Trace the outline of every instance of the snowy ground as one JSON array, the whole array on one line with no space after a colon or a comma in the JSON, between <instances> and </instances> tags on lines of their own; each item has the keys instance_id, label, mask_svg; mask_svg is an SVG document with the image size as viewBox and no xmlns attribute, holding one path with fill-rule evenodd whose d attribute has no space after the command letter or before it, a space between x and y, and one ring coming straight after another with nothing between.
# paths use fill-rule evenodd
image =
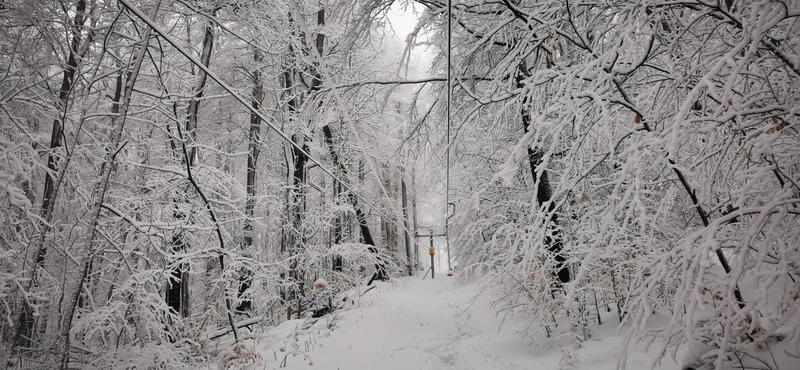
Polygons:
<instances>
[{"instance_id":1,"label":"snowy ground","mask_svg":"<svg viewBox=\"0 0 800 370\"><path fill-rule=\"evenodd\" d=\"M259 364L253 364L247 369L327 369L350 370L435 369L599 369L616 369L623 338L615 335L616 322L613 311L602 327L596 329L592 338L575 351L576 361L572 365L562 362L562 349L557 343L549 342L537 347L515 331L522 325L510 319L498 330L499 321L490 305L491 296L487 292L475 298L478 291L476 284L463 285L441 274L434 280L417 277L397 279L389 283L378 283L377 288L367 292L355 306L348 310L340 311L335 318L325 317L315 320L293 320L285 322L263 335L255 346L262 358ZM640 348L634 347L629 352L628 369L649 369L653 354L643 354ZM679 365L670 359L664 359L659 369L680 369Z\"/></svg>"}]
</instances>

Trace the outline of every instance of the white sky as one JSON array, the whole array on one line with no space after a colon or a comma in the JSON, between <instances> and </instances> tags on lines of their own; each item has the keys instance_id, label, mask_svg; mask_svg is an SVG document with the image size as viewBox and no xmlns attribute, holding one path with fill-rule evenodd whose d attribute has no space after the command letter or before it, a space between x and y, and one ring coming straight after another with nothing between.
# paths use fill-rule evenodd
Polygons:
<instances>
[{"instance_id":1,"label":"white sky","mask_svg":"<svg viewBox=\"0 0 800 370\"><path fill-rule=\"evenodd\" d=\"M392 29L396 32L398 39L404 41L406 37L414 28L418 20L417 15L414 11L415 4L412 3L411 5L404 8L398 1L395 1L387 14L388 15L388 19ZM418 14L421 10L417 5Z\"/></svg>"},{"instance_id":2,"label":"white sky","mask_svg":"<svg viewBox=\"0 0 800 370\"><path fill-rule=\"evenodd\" d=\"M406 43L406 38L414 29L419 21L418 17L422 15L423 7L413 2L407 6L403 6L399 1L396 1L387 13L388 24L386 26L386 33L388 37L393 37L401 42L405 47ZM433 53L428 46L418 46L412 49L408 74L408 78L420 78L428 75L430 65L433 58ZM417 37L417 43L426 42L428 38L426 34L422 32Z\"/></svg>"}]
</instances>

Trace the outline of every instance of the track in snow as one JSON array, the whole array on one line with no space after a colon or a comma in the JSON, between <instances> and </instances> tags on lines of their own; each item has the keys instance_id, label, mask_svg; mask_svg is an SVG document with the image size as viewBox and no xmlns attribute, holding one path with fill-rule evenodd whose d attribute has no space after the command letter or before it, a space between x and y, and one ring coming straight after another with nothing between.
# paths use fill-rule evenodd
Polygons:
<instances>
[{"instance_id":1,"label":"track in snow","mask_svg":"<svg viewBox=\"0 0 800 370\"><path fill-rule=\"evenodd\" d=\"M255 346L265 360L249 369L317 369L350 370L437 369L481 370L496 369L507 370L532 369L616 369L619 350L623 339L614 335L615 321L596 329L596 338L583 343L576 352L577 359L573 365L563 363L560 345L552 342L537 347L515 330L523 326L510 318L502 327L490 304L491 298L487 292L475 298L478 291L475 285L462 285L441 274L436 280L413 277L401 278L388 283L378 283L378 287L365 294L354 308L339 312L334 318L324 317L309 326L310 322L302 320L287 321L275 328ZM639 348L629 350L628 369L650 368L652 355L642 354ZM678 363L666 358L658 369L679 369Z\"/></svg>"}]
</instances>

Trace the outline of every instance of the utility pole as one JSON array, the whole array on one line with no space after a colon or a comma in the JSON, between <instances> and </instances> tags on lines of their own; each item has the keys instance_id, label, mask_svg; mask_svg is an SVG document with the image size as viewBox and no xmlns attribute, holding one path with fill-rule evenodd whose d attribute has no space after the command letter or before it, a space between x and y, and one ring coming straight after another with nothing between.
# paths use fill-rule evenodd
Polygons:
<instances>
[{"instance_id":1,"label":"utility pole","mask_svg":"<svg viewBox=\"0 0 800 370\"><path fill-rule=\"evenodd\" d=\"M430 240L429 254L431 259L431 263L429 271L431 273L432 279L434 279L435 273L435 267L434 260L435 250L433 242L433 238L437 236L442 236L447 237L447 233L434 234L432 229L430 229L430 234L417 234L415 231L415 238L428 237ZM423 279L424 280L427 276L427 271Z\"/></svg>"},{"instance_id":2,"label":"utility pole","mask_svg":"<svg viewBox=\"0 0 800 370\"><path fill-rule=\"evenodd\" d=\"M448 213L450 205L453 204L455 214L455 205L450 202L450 169L451 135L450 129L451 125L452 85L452 65L451 61L452 45L452 0L447 0L447 89L446 116L447 140L446 163L446 205ZM449 238L449 221L452 215L448 215L445 222L445 232L447 255L448 271L452 270L451 264Z\"/></svg>"},{"instance_id":3,"label":"utility pole","mask_svg":"<svg viewBox=\"0 0 800 370\"><path fill-rule=\"evenodd\" d=\"M436 278L435 277L434 259L435 249L433 245L433 236L430 236L430 245L429 252L431 260L431 265L430 270L432 279Z\"/></svg>"}]
</instances>

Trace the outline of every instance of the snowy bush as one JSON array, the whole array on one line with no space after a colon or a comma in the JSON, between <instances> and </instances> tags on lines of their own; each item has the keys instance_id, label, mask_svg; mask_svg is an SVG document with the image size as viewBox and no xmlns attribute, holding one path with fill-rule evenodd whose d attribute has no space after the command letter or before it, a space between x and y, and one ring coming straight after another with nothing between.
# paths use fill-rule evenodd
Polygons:
<instances>
[{"instance_id":1,"label":"snowy bush","mask_svg":"<svg viewBox=\"0 0 800 370\"><path fill-rule=\"evenodd\" d=\"M567 321L580 337L597 305L614 307L631 343L638 340L660 347L657 356L675 356L678 348L697 341L719 348L712 367L721 369L739 362L739 355L765 356L777 340L790 347L798 347L798 244L798 179L800 156L797 130L798 69L793 51L800 42L794 24L796 5L773 1L685 2L681 3L610 1L602 3L545 1L496 4L504 16L486 17L474 12L459 12L457 18L482 24L471 31L493 36L476 41L472 32L456 32L453 42L463 46L453 58L471 62L458 65L458 76L482 76L480 80L458 80L454 114L464 123L456 153L472 166L460 167L454 175L459 213L456 224L461 264L499 287L497 310L525 316L529 333L540 338L550 334L550 321ZM570 283L559 283L563 265L570 268ZM770 358L759 366L778 367Z\"/></svg>"},{"instance_id":2,"label":"snowy bush","mask_svg":"<svg viewBox=\"0 0 800 370\"><path fill-rule=\"evenodd\" d=\"M261 360L261 356L251 347L244 343L235 343L232 349L222 351L218 356L217 365L218 363L218 370L239 370L243 369L249 365L259 363Z\"/></svg>"},{"instance_id":3,"label":"snowy bush","mask_svg":"<svg viewBox=\"0 0 800 370\"><path fill-rule=\"evenodd\" d=\"M567 347L561 346L561 357L559 363L562 369L566 366L568 368L576 366L578 362L577 355L575 351L572 347L566 346Z\"/></svg>"}]
</instances>

